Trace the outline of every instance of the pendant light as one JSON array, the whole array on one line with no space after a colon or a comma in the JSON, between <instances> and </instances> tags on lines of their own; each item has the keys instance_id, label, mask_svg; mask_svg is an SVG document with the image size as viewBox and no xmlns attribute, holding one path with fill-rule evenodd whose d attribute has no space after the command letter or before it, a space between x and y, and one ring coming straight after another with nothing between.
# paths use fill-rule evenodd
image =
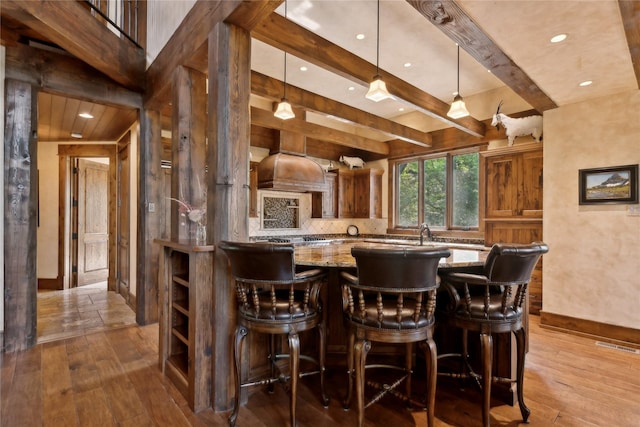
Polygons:
<instances>
[{"instance_id":1,"label":"pendant light","mask_svg":"<svg viewBox=\"0 0 640 427\"><path fill-rule=\"evenodd\" d=\"M385 83L382 79L379 73L379 54L380 16L380 1L378 0L377 3L377 35L376 70L376 74L373 78L373 80L370 84L369 90L365 96L366 98L376 102L392 97L388 91Z\"/></svg>"},{"instance_id":2,"label":"pendant light","mask_svg":"<svg viewBox=\"0 0 640 427\"><path fill-rule=\"evenodd\" d=\"M457 91L453 102L447 115L452 118L456 119L468 116L470 115L460 94L459 89L460 65L459 66L460 58L460 48L458 43L457 48Z\"/></svg>"},{"instance_id":3,"label":"pendant light","mask_svg":"<svg viewBox=\"0 0 640 427\"><path fill-rule=\"evenodd\" d=\"M291 105L288 101L286 97L286 84L287 58L287 54L285 50L284 55L284 65L283 88L283 96L275 111L274 116L283 120L294 118L295 116ZM284 16L286 20L287 14L287 1L285 0L285 11Z\"/></svg>"}]
</instances>

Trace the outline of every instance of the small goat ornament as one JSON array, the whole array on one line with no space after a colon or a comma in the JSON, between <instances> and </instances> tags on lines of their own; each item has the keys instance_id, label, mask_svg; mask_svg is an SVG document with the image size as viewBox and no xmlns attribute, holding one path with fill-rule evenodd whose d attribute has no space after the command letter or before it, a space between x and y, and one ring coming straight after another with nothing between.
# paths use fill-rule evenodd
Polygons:
<instances>
[{"instance_id":1,"label":"small goat ornament","mask_svg":"<svg viewBox=\"0 0 640 427\"><path fill-rule=\"evenodd\" d=\"M363 168L365 163L362 159L358 157L340 156L339 161L349 166L349 169L358 168Z\"/></svg>"},{"instance_id":2,"label":"small goat ornament","mask_svg":"<svg viewBox=\"0 0 640 427\"><path fill-rule=\"evenodd\" d=\"M512 146L516 137L531 135L537 142L541 141L543 127L542 116L536 115L520 118L512 118L500 112L502 101L501 101L493 117L491 125L499 129L499 125L502 125L505 129L508 140L508 146Z\"/></svg>"}]
</instances>

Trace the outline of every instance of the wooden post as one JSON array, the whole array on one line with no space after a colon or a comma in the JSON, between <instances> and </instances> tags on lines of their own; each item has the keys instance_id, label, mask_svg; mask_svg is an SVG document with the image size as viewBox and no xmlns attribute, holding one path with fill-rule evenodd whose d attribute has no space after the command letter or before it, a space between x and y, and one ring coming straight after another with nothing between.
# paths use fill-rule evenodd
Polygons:
<instances>
[{"instance_id":1,"label":"wooden post","mask_svg":"<svg viewBox=\"0 0 640 427\"><path fill-rule=\"evenodd\" d=\"M36 270L37 194L37 155L36 144L37 112L37 90L27 83L10 79L6 79L4 147L4 222L4 265L5 269L4 280L4 319L5 323L4 338L4 351L10 352L23 350L35 345L37 338L37 317L36 306L37 284Z\"/></svg>"},{"instance_id":2,"label":"wooden post","mask_svg":"<svg viewBox=\"0 0 640 427\"><path fill-rule=\"evenodd\" d=\"M215 245L222 240L248 240L249 180L249 150L251 129L249 107L250 85L250 35L248 31L230 24L218 23L209 36L209 101L208 124L209 146L209 183L208 218L209 230ZM235 295L226 255L216 249L214 256L213 291L214 325L212 356L213 393L212 404L214 411L224 411L230 409L234 389L233 370L233 334L236 322Z\"/></svg>"},{"instance_id":3,"label":"wooden post","mask_svg":"<svg viewBox=\"0 0 640 427\"><path fill-rule=\"evenodd\" d=\"M184 67L177 67L174 73L173 85L172 136L172 164L171 197L185 202L194 207L199 208L206 206L207 183L205 177L206 155L206 76L200 72ZM171 239L188 240L195 234L196 225L185 217L177 214L180 203L173 202L172 212L177 212L172 216Z\"/></svg>"},{"instance_id":4,"label":"wooden post","mask_svg":"<svg viewBox=\"0 0 640 427\"><path fill-rule=\"evenodd\" d=\"M139 185L138 192L140 203L138 203L137 262L138 266L136 282L136 320L138 324L145 325L158 321L158 266L160 249L153 241L161 236L161 229L160 224L164 223L164 212L160 189L163 184L163 178L161 168L162 143L161 138L161 116L159 111L141 110L140 119L139 172Z\"/></svg>"}]
</instances>

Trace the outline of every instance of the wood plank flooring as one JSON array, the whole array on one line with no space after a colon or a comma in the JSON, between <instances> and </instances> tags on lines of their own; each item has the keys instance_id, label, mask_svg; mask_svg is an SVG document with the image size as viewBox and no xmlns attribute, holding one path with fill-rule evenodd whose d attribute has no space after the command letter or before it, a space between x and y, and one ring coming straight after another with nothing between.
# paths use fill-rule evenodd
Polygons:
<instances>
[{"instance_id":1,"label":"wood plank flooring","mask_svg":"<svg viewBox=\"0 0 640 427\"><path fill-rule=\"evenodd\" d=\"M24 426L227 426L226 413L214 413L209 409L193 415L183 397L158 369L158 328L156 324L143 327L129 326L87 332L65 339L43 342L29 350L17 353L1 354L0 422L5 427ZM595 340L540 328L538 316L531 316L530 350L526 360L525 399L531 410L530 426L615 427L638 426L640 421L640 355L596 345ZM303 378L298 401L298 425L302 427L325 427L352 426L356 424L355 410L343 411L340 401L345 386L345 373L332 370L328 374L328 389L332 399L329 408L322 408L318 396L317 378ZM472 384L460 391L457 382L439 377L436 410L436 426L480 427L480 393ZM277 386L274 395L257 386L239 413L238 426L279 427L288 425L288 399L283 387ZM425 412L419 410L409 411L391 396L368 408L366 412L366 425L372 427L426 426ZM516 426L522 422L518 408L494 401L491 410L492 426Z\"/></svg>"}]
</instances>

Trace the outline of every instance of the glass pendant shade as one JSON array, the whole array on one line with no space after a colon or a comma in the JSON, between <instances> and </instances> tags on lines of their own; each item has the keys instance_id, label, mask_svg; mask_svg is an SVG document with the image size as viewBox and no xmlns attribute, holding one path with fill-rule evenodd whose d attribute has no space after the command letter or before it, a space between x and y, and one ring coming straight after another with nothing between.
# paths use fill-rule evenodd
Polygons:
<instances>
[{"instance_id":1,"label":"glass pendant shade","mask_svg":"<svg viewBox=\"0 0 640 427\"><path fill-rule=\"evenodd\" d=\"M379 75L376 75L371 83L368 91L365 96L366 98L376 102L389 98L391 98L391 94L387 91L386 85Z\"/></svg>"},{"instance_id":2,"label":"glass pendant shade","mask_svg":"<svg viewBox=\"0 0 640 427\"><path fill-rule=\"evenodd\" d=\"M447 114L450 117L456 119L468 116L470 115L462 98L458 93L454 99L453 103L451 105L450 109Z\"/></svg>"},{"instance_id":3,"label":"glass pendant shade","mask_svg":"<svg viewBox=\"0 0 640 427\"><path fill-rule=\"evenodd\" d=\"M274 116L283 120L291 119L295 117L291 104L288 102L286 98L282 98L281 102L279 103L275 112Z\"/></svg>"}]
</instances>

